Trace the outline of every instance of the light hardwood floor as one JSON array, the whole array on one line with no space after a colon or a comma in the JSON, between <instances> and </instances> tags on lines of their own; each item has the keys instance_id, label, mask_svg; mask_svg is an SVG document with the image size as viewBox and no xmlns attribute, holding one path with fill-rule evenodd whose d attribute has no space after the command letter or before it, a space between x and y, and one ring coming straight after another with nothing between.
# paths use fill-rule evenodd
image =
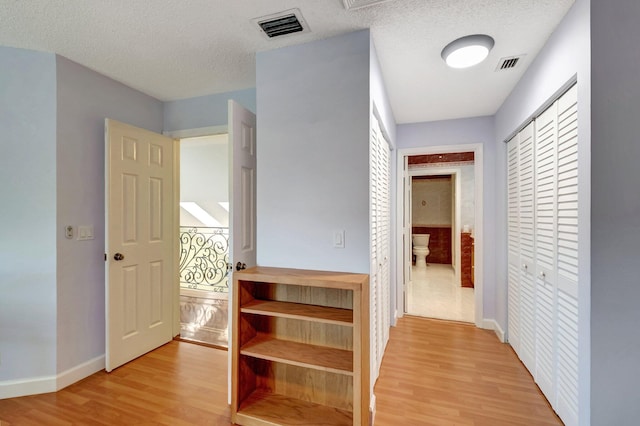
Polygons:
<instances>
[{"instance_id":1,"label":"light hardwood floor","mask_svg":"<svg viewBox=\"0 0 640 426\"><path fill-rule=\"evenodd\" d=\"M375 389L377 400L376 425L554 425L561 424L527 372L508 345L500 344L492 332L477 329L471 325L418 318L404 317L391 332L391 337ZM183 342L174 341L110 373L100 372L57 393L10 399L0 400L0 425L230 425L229 408L227 404L227 352Z\"/></svg>"}]
</instances>

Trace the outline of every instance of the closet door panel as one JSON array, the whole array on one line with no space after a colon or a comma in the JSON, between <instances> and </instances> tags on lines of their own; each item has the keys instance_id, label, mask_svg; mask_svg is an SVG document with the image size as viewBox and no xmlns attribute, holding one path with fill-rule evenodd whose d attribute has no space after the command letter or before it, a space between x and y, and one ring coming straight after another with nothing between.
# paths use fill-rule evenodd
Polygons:
<instances>
[{"instance_id":1,"label":"closet door panel","mask_svg":"<svg viewBox=\"0 0 640 426\"><path fill-rule=\"evenodd\" d=\"M520 276L520 358L530 371L535 371L535 309L536 303L534 273L534 256L535 250L534 229L534 136L532 123L520 132L519 136L518 151L519 176L518 180L519 192L519 235L520 261L521 267Z\"/></svg>"},{"instance_id":2,"label":"closet door panel","mask_svg":"<svg viewBox=\"0 0 640 426\"><path fill-rule=\"evenodd\" d=\"M519 192L518 151L519 137L517 134L513 139L508 142L507 149L508 160L507 181L507 203L508 211L507 215L508 227L508 269L507 273L508 285L508 341L516 353L520 354L520 268L521 270L519 243Z\"/></svg>"},{"instance_id":3,"label":"closet door panel","mask_svg":"<svg viewBox=\"0 0 640 426\"><path fill-rule=\"evenodd\" d=\"M558 281L557 330L558 340L557 363L557 397L556 410L566 424L578 424L578 414L579 352L587 348L581 348L578 338L579 334L578 310L578 155L577 90L575 86L558 100L558 166L557 183L558 187L557 208L558 221L557 242L557 275Z\"/></svg>"},{"instance_id":4,"label":"closet door panel","mask_svg":"<svg viewBox=\"0 0 640 426\"><path fill-rule=\"evenodd\" d=\"M535 257L536 279L536 366L534 377L540 388L551 402L555 397L555 327L555 306L556 294L554 273L556 252L555 248L556 232L556 181L557 163L556 159L557 145L557 109L555 103L535 120L535 179L536 185L535 208Z\"/></svg>"}]
</instances>

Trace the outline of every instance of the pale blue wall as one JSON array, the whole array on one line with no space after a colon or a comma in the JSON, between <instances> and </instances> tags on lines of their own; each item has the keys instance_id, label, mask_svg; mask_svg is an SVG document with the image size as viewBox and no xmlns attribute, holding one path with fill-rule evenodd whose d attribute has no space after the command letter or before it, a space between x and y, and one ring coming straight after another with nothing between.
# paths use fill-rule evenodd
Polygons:
<instances>
[{"instance_id":1,"label":"pale blue wall","mask_svg":"<svg viewBox=\"0 0 640 426\"><path fill-rule=\"evenodd\" d=\"M256 109L256 90L253 88L243 90L166 102L164 104L164 131L173 131L214 126L226 126L228 119L228 108L227 104L229 99L233 99L249 110L255 113Z\"/></svg>"},{"instance_id":2,"label":"pale blue wall","mask_svg":"<svg viewBox=\"0 0 640 426\"><path fill-rule=\"evenodd\" d=\"M58 355L57 368L59 373L93 358L103 355L105 350L105 327L104 310L105 306L104 217L105 200L104 167L105 160L104 119L110 118L160 133L163 128L163 106L162 102L88 69L63 57L57 56L57 225L55 229L57 233ZM88 241L66 240L63 231L65 225L93 225L95 239Z\"/></svg>"},{"instance_id":3,"label":"pale blue wall","mask_svg":"<svg viewBox=\"0 0 640 426\"><path fill-rule=\"evenodd\" d=\"M637 330L640 319L640 277L638 261L640 256L640 59L638 52L640 4L637 0L617 0L606 2L591 2L592 63L591 96L591 162L592 166L591 209L592 244L591 277L591 308L592 386L591 405L593 425L634 425L640 422L640 335Z\"/></svg>"},{"instance_id":4,"label":"pale blue wall","mask_svg":"<svg viewBox=\"0 0 640 426\"><path fill-rule=\"evenodd\" d=\"M2 154L0 160L0 271L0 382L33 377L44 377L56 374L56 134L56 79L55 58L53 54L0 47L0 128L2 132Z\"/></svg>"},{"instance_id":5,"label":"pale blue wall","mask_svg":"<svg viewBox=\"0 0 640 426\"><path fill-rule=\"evenodd\" d=\"M265 52L257 53L257 171L258 175L257 198L257 254L258 265L369 273L369 94L370 38L367 30L314 42ZM345 249L334 248L332 234L337 229L346 230Z\"/></svg>"}]
</instances>

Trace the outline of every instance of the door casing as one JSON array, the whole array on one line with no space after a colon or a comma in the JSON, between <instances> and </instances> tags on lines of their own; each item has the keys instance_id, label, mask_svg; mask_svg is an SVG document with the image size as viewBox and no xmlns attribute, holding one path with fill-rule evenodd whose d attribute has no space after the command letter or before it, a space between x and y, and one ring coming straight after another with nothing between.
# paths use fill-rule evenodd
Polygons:
<instances>
[{"instance_id":1,"label":"door casing","mask_svg":"<svg viewBox=\"0 0 640 426\"><path fill-rule=\"evenodd\" d=\"M475 277L474 281L475 289L474 293L475 299L475 326L481 328L495 329L493 323L485 323L483 311L484 287L483 277L484 267L484 248L483 190L484 186L483 171L483 144L475 144L429 146L423 147L399 149L397 154L396 181L396 194L405 194L404 164L406 156L469 152L474 152L474 173L475 187L474 196L475 218L473 226L474 231L475 245L478 249L475 254ZM397 268L396 269L396 314L398 318L404 316L404 298L405 280L410 277L405 277L403 237L404 233L403 220L396 220L396 237L395 251ZM396 197L396 218L403 218L404 212L404 197Z\"/></svg>"}]
</instances>

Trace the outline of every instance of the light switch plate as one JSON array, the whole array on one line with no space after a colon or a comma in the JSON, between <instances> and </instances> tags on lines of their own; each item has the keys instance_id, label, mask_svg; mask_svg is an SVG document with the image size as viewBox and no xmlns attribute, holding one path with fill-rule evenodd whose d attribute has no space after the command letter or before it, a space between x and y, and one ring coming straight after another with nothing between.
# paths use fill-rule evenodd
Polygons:
<instances>
[{"instance_id":1,"label":"light switch plate","mask_svg":"<svg viewBox=\"0 0 640 426\"><path fill-rule=\"evenodd\" d=\"M333 247L336 248L345 248L345 230L335 230L333 234Z\"/></svg>"},{"instance_id":2,"label":"light switch plate","mask_svg":"<svg viewBox=\"0 0 640 426\"><path fill-rule=\"evenodd\" d=\"M83 226L78 226L78 234L77 239L78 241L89 240L93 240L94 238L94 228L93 226L81 225Z\"/></svg>"}]
</instances>

